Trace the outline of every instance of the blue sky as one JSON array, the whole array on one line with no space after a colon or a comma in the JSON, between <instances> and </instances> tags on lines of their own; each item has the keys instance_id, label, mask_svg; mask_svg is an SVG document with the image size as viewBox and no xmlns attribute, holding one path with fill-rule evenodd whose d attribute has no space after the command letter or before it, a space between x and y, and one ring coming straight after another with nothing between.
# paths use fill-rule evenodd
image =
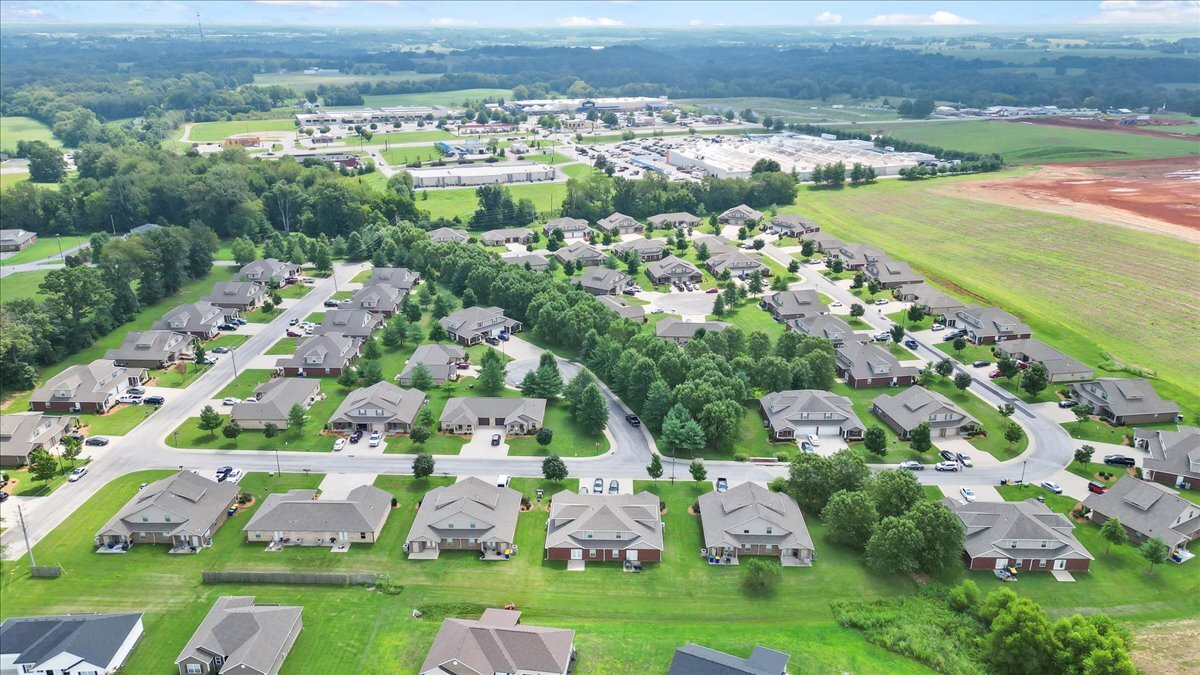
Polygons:
<instances>
[{"instance_id":1,"label":"blue sky","mask_svg":"<svg viewBox=\"0 0 1200 675\"><path fill-rule=\"evenodd\" d=\"M669 2L643 1L551 2L447 2L433 1L267 0L190 2L169 0L155 2L103 1L5 0L0 6L0 20L8 22L66 23L178 24L194 22L197 9L207 25L367 26L372 27L561 26L576 27L599 26L628 27L665 26L848 26L925 25L1042 26L1086 24L1129 25L1135 24L1200 25L1200 0L1163 1L1155 0L1056 1L1036 2Z\"/></svg>"}]
</instances>

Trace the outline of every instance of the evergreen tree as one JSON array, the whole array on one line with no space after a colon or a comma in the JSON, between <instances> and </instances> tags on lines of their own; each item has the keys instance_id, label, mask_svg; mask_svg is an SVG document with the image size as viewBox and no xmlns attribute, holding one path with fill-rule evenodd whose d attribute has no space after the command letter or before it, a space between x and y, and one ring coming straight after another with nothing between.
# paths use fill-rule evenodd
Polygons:
<instances>
[{"instance_id":1,"label":"evergreen tree","mask_svg":"<svg viewBox=\"0 0 1200 675\"><path fill-rule=\"evenodd\" d=\"M647 467L647 473L652 479L656 480L663 475L664 470L660 456L656 453L652 453L652 458L650 463Z\"/></svg>"},{"instance_id":2,"label":"evergreen tree","mask_svg":"<svg viewBox=\"0 0 1200 675\"><path fill-rule=\"evenodd\" d=\"M478 382L482 391L489 395L493 395L503 390L506 368L498 352L493 349L488 348L482 357Z\"/></svg>"},{"instance_id":3,"label":"evergreen tree","mask_svg":"<svg viewBox=\"0 0 1200 675\"><path fill-rule=\"evenodd\" d=\"M416 389L423 391L427 391L431 389L434 384L432 375L428 367L423 363L417 363L410 374L411 386Z\"/></svg>"},{"instance_id":4,"label":"evergreen tree","mask_svg":"<svg viewBox=\"0 0 1200 675\"><path fill-rule=\"evenodd\" d=\"M593 382L583 390L582 395L576 407L575 419L585 434L592 436L600 436L607 424L609 412L606 403L598 386Z\"/></svg>"},{"instance_id":5,"label":"evergreen tree","mask_svg":"<svg viewBox=\"0 0 1200 675\"><path fill-rule=\"evenodd\" d=\"M657 432L661 431L663 422L672 406L672 399L670 389L666 382L661 379L656 379L649 387L645 402L641 414L641 421L652 431Z\"/></svg>"},{"instance_id":6,"label":"evergreen tree","mask_svg":"<svg viewBox=\"0 0 1200 675\"><path fill-rule=\"evenodd\" d=\"M215 433L224 423L222 416L210 405L206 405L200 412L199 420L197 425L199 429L209 432L210 436L215 437Z\"/></svg>"}]
</instances>

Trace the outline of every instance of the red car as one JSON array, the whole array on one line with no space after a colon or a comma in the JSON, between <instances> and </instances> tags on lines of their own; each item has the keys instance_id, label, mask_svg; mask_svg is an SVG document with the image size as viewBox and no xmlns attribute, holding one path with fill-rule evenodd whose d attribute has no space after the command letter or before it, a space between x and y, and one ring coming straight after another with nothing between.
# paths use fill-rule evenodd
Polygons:
<instances>
[{"instance_id":1,"label":"red car","mask_svg":"<svg viewBox=\"0 0 1200 675\"><path fill-rule=\"evenodd\" d=\"M707 290L706 293L710 294L714 294L719 292L719 289L714 287Z\"/></svg>"},{"instance_id":2,"label":"red car","mask_svg":"<svg viewBox=\"0 0 1200 675\"><path fill-rule=\"evenodd\" d=\"M995 379L1001 377L1001 371L997 369L998 370L994 370L989 373L989 378Z\"/></svg>"},{"instance_id":3,"label":"red car","mask_svg":"<svg viewBox=\"0 0 1200 675\"><path fill-rule=\"evenodd\" d=\"M1024 361L1017 361L1017 365L1018 369L1023 370L1025 370L1029 368L1029 363Z\"/></svg>"}]
</instances>

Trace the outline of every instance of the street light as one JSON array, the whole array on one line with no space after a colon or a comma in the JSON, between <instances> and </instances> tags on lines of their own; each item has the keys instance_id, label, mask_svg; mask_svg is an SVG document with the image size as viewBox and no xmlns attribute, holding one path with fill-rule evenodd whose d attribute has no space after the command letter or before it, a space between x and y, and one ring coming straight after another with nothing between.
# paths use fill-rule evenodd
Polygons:
<instances>
[{"instance_id":1,"label":"street light","mask_svg":"<svg viewBox=\"0 0 1200 675\"><path fill-rule=\"evenodd\" d=\"M1024 486L1025 470L1027 462L1025 459L1022 463L1022 467L1021 482L1022 486Z\"/></svg>"}]
</instances>

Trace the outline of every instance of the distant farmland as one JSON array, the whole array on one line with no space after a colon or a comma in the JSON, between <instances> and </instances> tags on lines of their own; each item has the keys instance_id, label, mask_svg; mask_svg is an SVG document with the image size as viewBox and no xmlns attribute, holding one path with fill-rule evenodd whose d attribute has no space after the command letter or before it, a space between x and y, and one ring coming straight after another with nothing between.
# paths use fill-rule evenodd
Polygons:
<instances>
[{"instance_id":1,"label":"distant farmland","mask_svg":"<svg viewBox=\"0 0 1200 675\"><path fill-rule=\"evenodd\" d=\"M19 141L33 141L40 140L54 146L60 146L59 142L52 134L50 127L32 118L15 116L0 117L0 150L8 152L14 152Z\"/></svg>"}]
</instances>

